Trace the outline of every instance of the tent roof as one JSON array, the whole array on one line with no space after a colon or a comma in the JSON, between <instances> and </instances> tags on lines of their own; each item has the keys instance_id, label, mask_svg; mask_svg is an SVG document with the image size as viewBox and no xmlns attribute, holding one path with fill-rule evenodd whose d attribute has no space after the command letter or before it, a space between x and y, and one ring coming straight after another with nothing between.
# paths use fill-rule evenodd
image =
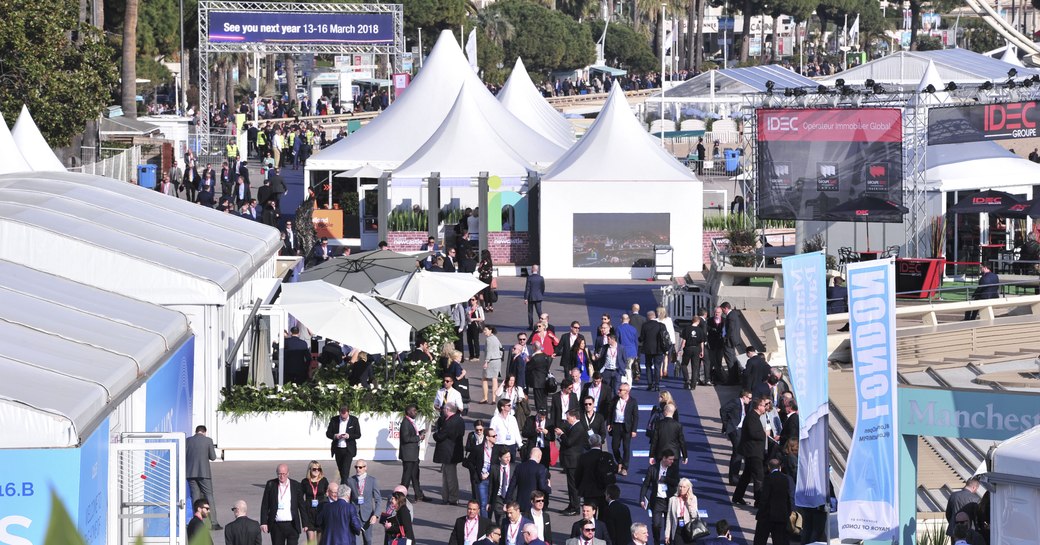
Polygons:
<instances>
[{"instance_id":1,"label":"tent roof","mask_svg":"<svg viewBox=\"0 0 1040 545\"><path fill-rule=\"evenodd\" d=\"M39 172L0 175L0 257L107 289L158 303L185 304L222 304L280 249L279 233L272 228L108 178L75 173Z\"/></svg>"},{"instance_id":2,"label":"tent roof","mask_svg":"<svg viewBox=\"0 0 1040 545\"><path fill-rule=\"evenodd\" d=\"M31 170L21 153L18 146L13 137L1 112L0 113L0 175L15 172L26 172Z\"/></svg>"},{"instance_id":3,"label":"tent roof","mask_svg":"<svg viewBox=\"0 0 1040 545\"><path fill-rule=\"evenodd\" d=\"M135 136L143 136L160 133L160 128L156 125L135 119L121 116L112 118L107 117L101 118L100 128L100 132L104 135L114 136L118 135Z\"/></svg>"},{"instance_id":4,"label":"tent roof","mask_svg":"<svg viewBox=\"0 0 1040 545\"><path fill-rule=\"evenodd\" d=\"M659 143L650 136L634 116L619 84L615 82L606 102L594 123L581 139L543 175L542 182L575 181L697 181L696 176L661 147Z\"/></svg>"},{"instance_id":5,"label":"tent roof","mask_svg":"<svg viewBox=\"0 0 1040 545\"><path fill-rule=\"evenodd\" d=\"M13 138L23 157L33 171L53 171L62 172L66 170L64 166L54 153L44 138L31 116L27 108L24 104L12 131Z\"/></svg>"},{"instance_id":6,"label":"tent roof","mask_svg":"<svg viewBox=\"0 0 1040 545\"><path fill-rule=\"evenodd\" d=\"M927 150L926 163L928 167L926 173L926 184L929 189L946 192L964 190L974 190L1029 185L1028 180L1040 179L1040 165L1012 153L993 141L930 145ZM993 176L993 172L999 172L1001 176Z\"/></svg>"},{"instance_id":7,"label":"tent roof","mask_svg":"<svg viewBox=\"0 0 1040 545\"><path fill-rule=\"evenodd\" d=\"M433 172L439 172L442 178L473 178L484 172L502 177L519 178L525 177L534 167L526 161L494 130L473 100L475 84L468 80L463 83L455 103L445 119L425 144L394 171L393 179L428 177Z\"/></svg>"},{"instance_id":8,"label":"tent roof","mask_svg":"<svg viewBox=\"0 0 1040 545\"><path fill-rule=\"evenodd\" d=\"M999 444L992 453L993 471L1005 474L1028 476L1035 476L1037 463L1040 462L1040 426L1035 426Z\"/></svg>"},{"instance_id":9,"label":"tent roof","mask_svg":"<svg viewBox=\"0 0 1040 545\"><path fill-rule=\"evenodd\" d=\"M832 85L839 77L849 84L861 84L867 79L872 79L883 85L894 84L915 88L922 79L930 60L934 63L941 81L946 82L953 81L959 84L1006 80L1009 69L1016 68L1019 77L1040 74L1040 70L1017 66L988 56L963 49L947 49L928 51L901 51L817 80L826 85Z\"/></svg>"},{"instance_id":10,"label":"tent roof","mask_svg":"<svg viewBox=\"0 0 1040 545\"><path fill-rule=\"evenodd\" d=\"M574 132L572 127L562 114L552 107L538 91L530 77L521 59L517 58L515 65L509 77L497 95L498 100L507 110L534 130L564 148L569 148L574 142Z\"/></svg>"},{"instance_id":11,"label":"tent roof","mask_svg":"<svg viewBox=\"0 0 1040 545\"><path fill-rule=\"evenodd\" d=\"M467 80L481 83L469 65L450 30L444 30L427 58L423 68L402 95L377 117L350 136L318 152L308 159L306 169L311 170L344 170L368 164L388 170L395 169L423 146L440 125L453 105L463 82ZM474 100L490 124L528 161L534 164L547 166L564 153L565 149L540 135L510 113L480 83L481 91L474 94Z\"/></svg>"},{"instance_id":12,"label":"tent roof","mask_svg":"<svg viewBox=\"0 0 1040 545\"><path fill-rule=\"evenodd\" d=\"M759 66L708 71L698 75L666 91L665 97L702 97L710 95L713 72L717 94L737 94L766 92L766 81L773 81L775 85L774 90L782 90L788 88L811 87L815 88L818 83L779 65L763 65Z\"/></svg>"},{"instance_id":13,"label":"tent roof","mask_svg":"<svg viewBox=\"0 0 1040 545\"><path fill-rule=\"evenodd\" d=\"M164 363L175 350L191 336L187 318L179 312L54 276L0 259L0 373L4 378L0 385L0 448L53 448L74 447L83 443L110 412Z\"/></svg>"}]
</instances>

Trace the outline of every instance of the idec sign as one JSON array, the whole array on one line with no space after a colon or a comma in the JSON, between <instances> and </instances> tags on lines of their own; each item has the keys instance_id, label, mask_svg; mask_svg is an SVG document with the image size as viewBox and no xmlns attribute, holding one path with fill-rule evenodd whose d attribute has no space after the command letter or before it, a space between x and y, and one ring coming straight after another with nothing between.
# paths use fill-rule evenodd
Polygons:
<instances>
[{"instance_id":1,"label":"idec sign","mask_svg":"<svg viewBox=\"0 0 1040 545\"><path fill-rule=\"evenodd\" d=\"M933 108L929 110L929 144L945 144L991 140L1030 138L1037 137L1040 124L1040 108L1036 100L1026 102L1004 103L944 108Z\"/></svg>"},{"instance_id":2,"label":"idec sign","mask_svg":"<svg viewBox=\"0 0 1040 545\"><path fill-rule=\"evenodd\" d=\"M972 204L987 205L1000 205L1004 203L1002 197L972 197Z\"/></svg>"},{"instance_id":3,"label":"idec sign","mask_svg":"<svg viewBox=\"0 0 1040 545\"><path fill-rule=\"evenodd\" d=\"M1032 129L1032 136L1036 136L1035 130L1037 125L1036 121L1029 119L1028 115L1036 106L1036 102L1025 102L1021 103L985 105L984 130L987 132L1009 130L1013 131L1027 129Z\"/></svg>"},{"instance_id":4,"label":"idec sign","mask_svg":"<svg viewBox=\"0 0 1040 545\"><path fill-rule=\"evenodd\" d=\"M758 141L788 141L851 142L902 142L901 112L896 109L866 109L824 109L816 110L808 109L758 110Z\"/></svg>"}]
</instances>

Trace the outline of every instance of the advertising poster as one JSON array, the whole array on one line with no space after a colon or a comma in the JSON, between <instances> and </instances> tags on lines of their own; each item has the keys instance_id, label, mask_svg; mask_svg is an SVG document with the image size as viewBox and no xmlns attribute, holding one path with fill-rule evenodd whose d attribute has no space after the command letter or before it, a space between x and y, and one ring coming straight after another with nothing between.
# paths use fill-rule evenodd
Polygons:
<instances>
[{"instance_id":1,"label":"advertising poster","mask_svg":"<svg viewBox=\"0 0 1040 545\"><path fill-rule=\"evenodd\" d=\"M296 13L274 12L232 12L214 11L209 13L209 25L208 40L212 43L289 43L312 44L389 44L393 42L393 16L388 13Z\"/></svg>"},{"instance_id":2,"label":"advertising poster","mask_svg":"<svg viewBox=\"0 0 1040 545\"><path fill-rule=\"evenodd\" d=\"M841 204L867 195L901 204L903 199L902 182L903 173L901 112L896 109L861 108L857 109L808 109L758 110L758 214L762 219L806 220L829 220L828 211ZM875 216L877 222L902 222L901 213L888 216Z\"/></svg>"},{"instance_id":3,"label":"advertising poster","mask_svg":"<svg viewBox=\"0 0 1040 545\"><path fill-rule=\"evenodd\" d=\"M799 402L799 439L798 476L795 488L795 506L811 508L826 504L828 500L828 450L827 417L829 413L826 318L826 264L823 252L812 252L784 258L782 262L785 290L784 314L786 355L793 390Z\"/></svg>"},{"instance_id":4,"label":"advertising poster","mask_svg":"<svg viewBox=\"0 0 1040 545\"><path fill-rule=\"evenodd\" d=\"M959 107L930 108L928 119L928 145L947 144L993 140L1012 140L1038 137L1038 123L1040 123L1040 111L1037 101L986 104Z\"/></svg>"},{"instance_id":5,"label":"advertising poster","mask_svg":"<svg viewBox=\"0 0 1040 545\"><path fill-rule=\"evenodd\" d=\"M898 438L896 392L897 384L895 322L895 270L893 259L848 264L848 296L851 349L856 385L856 421L841 492L838 511L839 537L844 539L893 541L898 538L900 526L898 503Z\"/></svg>"},{"instance_id":6,"label":"advertising poster","mask_svg":"<svg viewBox=\"0 0 1040 545\"><path fill-rule=\"evenodd\" d=\"M654 261L654 245L669 245L670 227L670 213L575 213L573 217L573 267L651 267Z\"/></svg>"}]
</instances>

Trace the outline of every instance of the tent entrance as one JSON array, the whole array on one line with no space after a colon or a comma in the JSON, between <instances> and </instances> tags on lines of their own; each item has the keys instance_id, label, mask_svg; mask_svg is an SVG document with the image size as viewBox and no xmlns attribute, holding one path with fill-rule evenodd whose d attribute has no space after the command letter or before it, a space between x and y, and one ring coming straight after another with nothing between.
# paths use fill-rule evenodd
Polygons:
<instances>
[{"instance_id":1,"label":"tent entrance","mask_svg":"<svg viewBox=\"0 0 1040 545\"><path fill-rule=\"evenodd\" d=\"M111 445L109 474L115 477L115 488L109 496L110 529L116 533L118 545L131 544L139 537L147 544L182 545L186 543L186 520L187 498L185 474L185 437L183 433L125 433L120 435L120 442Z\"/></svg>"}]
</instances>

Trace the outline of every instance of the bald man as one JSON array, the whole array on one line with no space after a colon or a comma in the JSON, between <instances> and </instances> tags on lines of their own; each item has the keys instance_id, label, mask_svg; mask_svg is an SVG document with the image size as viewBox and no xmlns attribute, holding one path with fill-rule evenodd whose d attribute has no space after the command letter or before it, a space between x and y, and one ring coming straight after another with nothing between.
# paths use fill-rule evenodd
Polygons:
<instances>
[{"instance_id":1,"label":"bald man","mask_svg":"<svg viewBox=\"0 0 1040 545\"><path fill-rule=\"evenodd\" d=\"M245 501L239 500L234 505L232 511L236 517L234 521L228 524L224 527L225 545L262 545L261 529L259 523L255 520L248 517L248 507Z\"/></svg>"},{"instance_id":2,"label":"bald man","mask_svg":"<svg viewBox=\"0 0 1040 545\"><path fill-rule=\"evenodd\" d=\"M302 527L301 507L303 500L302 491L297 482L289 478L289 470L287 464L279 464L276 471L276 478L267 481L262 499L260 516L261 530L271 534L271 545L294 545L298 543L300 534L308 529Z\"/></svg>"}]
</instances>

